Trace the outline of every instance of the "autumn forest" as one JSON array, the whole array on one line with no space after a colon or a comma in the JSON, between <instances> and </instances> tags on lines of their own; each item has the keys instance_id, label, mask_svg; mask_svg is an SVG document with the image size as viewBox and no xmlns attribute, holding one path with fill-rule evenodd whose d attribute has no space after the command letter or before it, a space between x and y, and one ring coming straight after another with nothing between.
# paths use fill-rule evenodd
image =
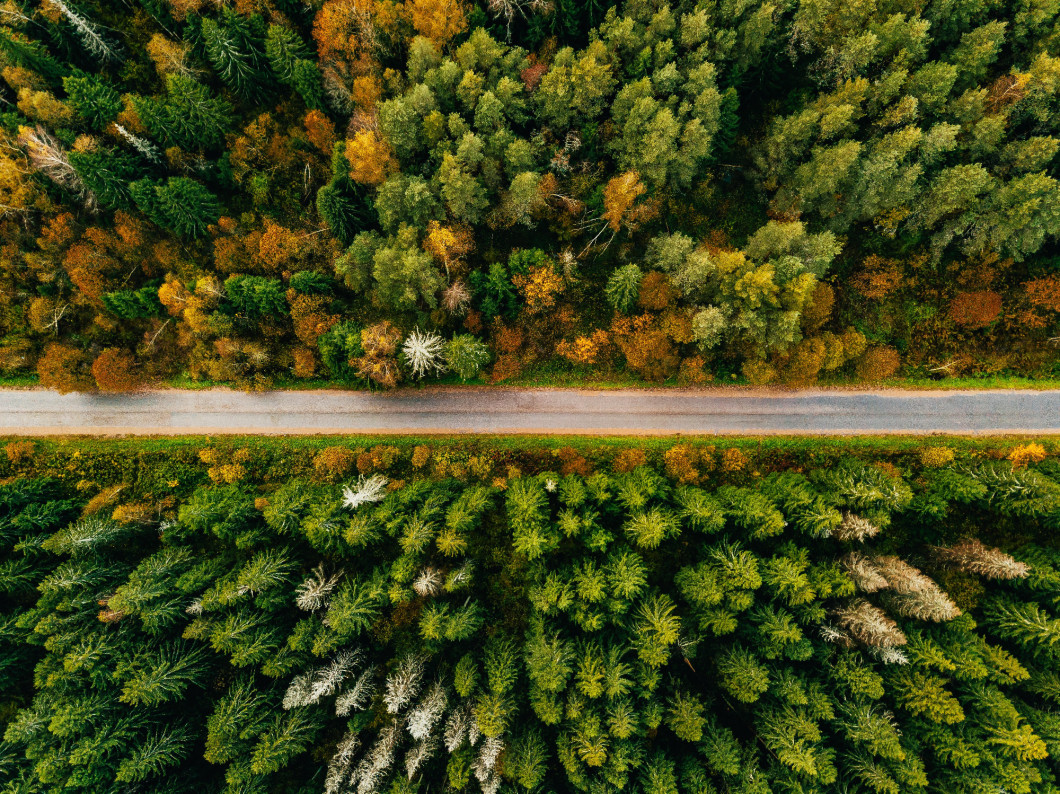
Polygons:
<instances>
[{"instance_id":1,"label":"autumn forest","mask_svg":"<svg viewBox=\"0 0 1060 794\"><path fill-rule=\"evenodd\" d=\"M84 2L8 0L0 19L0 371L62 390L125 390L160 382L226 383L249 389L306 382L386 387L428 379L482 383L556 378L669 383L875 381L895 375L1057 376L1060 327L1060 185L1055 177L1060 123L1060 3L989 0L710 2L527 0L312 0Z\"/></svg>"}]
</instances>

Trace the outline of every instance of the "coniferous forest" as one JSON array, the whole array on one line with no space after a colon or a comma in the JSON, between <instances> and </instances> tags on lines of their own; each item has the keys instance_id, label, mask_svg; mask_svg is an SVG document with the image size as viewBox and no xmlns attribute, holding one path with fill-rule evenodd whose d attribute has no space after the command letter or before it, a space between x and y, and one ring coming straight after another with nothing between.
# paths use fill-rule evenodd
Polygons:
<instances>
[{"instance_id":1,"label":"coniferous forest","mask_svg":"<svg viewBox=\"0 0 1060 794\"><path fill-rule=\"evenodd\" d=\"M906 794L910 792L1054 794L1060 790L1060 460L1056 443L785 442L495 443L256 440L216 442L192 438L162 442L13 441L0 459L0 792L359 794L574 792L597 794Z\"/></svg>"},{"instance_id":2,"label":"coniferous forest","mask_svg":"<svg viewBox=\"0 0 1060 794\"><path fill-rule=\"evenodd\" d=\"M0 19L0 374L64 390L120 390L176 379L260 388L306 380L388 387L425 378L488 382L534 378L809 384L819 379L875 381L895 374L1060 377L1060 257L1055 238L1060 226L1060 3L1055 0L453 0L235 0L5 0Z\"/></svg>"}]
</instances>

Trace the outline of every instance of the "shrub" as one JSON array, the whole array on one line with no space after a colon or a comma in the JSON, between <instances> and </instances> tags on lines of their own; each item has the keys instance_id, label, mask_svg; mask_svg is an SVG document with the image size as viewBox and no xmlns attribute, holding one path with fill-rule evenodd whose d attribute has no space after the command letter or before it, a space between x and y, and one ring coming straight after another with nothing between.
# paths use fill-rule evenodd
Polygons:
<instances>
[{"instance_id":1,"label":"shrub","mask_svg":"<svg viewBox=\"0 0 1060 794\"><path fill-rule=\"evenodd\" d=\"M637 300L637 305L645 309L656 311L660 311L670 306L675 297L675 292L668 278L664 273L657 271L651 271L643 277L640 283Z\"/></svg>"},{"instance_id":2,"label":"shrub","mask_svg":"<svg viewBox=\"0 0 1060 794\"><path fill-rule=\"evenodd\" d=\"M36 444L32 441L13 441L5 444L5 453L9 462L15 465L31 460L36 450Z\"/></svg>"},{"instance_id":3,"label":"shrub","mask_svg":"<svg viewBox=\"0 0 1060 794\"><path fill-rule=\"evenodd\" d=\"M998 293L988 290L975 292L961 292L950 302L949 315L957 325L970 329L982 328L993 322L1000 315L1002 308L1002 298Z\"/></svg>"},{"instance_id":4,"label":"shrub","mask_svg":"<svg viewBox=\"0 0 1060 794\"><path fill-rule=\"evenodd\" d=\"M142 378L138 372L138 368L136 360L132 354L125 350L109 348L101 352L92 365L93 376L100 390L108 392L124 392L136 390L142 386Z\"/></svg>"},{"instance_id":5,"label":"shrub","mask_svg":"<svg viewBox=\"0 0 1060 794\"><path fill-rule=\"evenodd\" d=\"M471 334L461 334L455 336L446 343L444 354L448 367L464 381L470 380L476 377L482 368L490 362L490 355L488 345Z\"/></svg>"},{"instance_id":6,"label":"shrub","mask_svg":"<svg viewBox=\"0 0 1060 794\"><path fill-rule=\"evenodd\" d=\"M81 351L75 348L57 343L51 343L45 348L44 353L38 361L37 368L41 386L54 389L64 394L75 391L92 391L95 387L95 382L90 373L87 356Z\"/></svg>"},{"instance_id":7,"label":"shrub","mask_svg":"<svg viewBox=\"0 0 1060 794\"><path fill-rule=\"evenodd\" d=\"M900 366L900 359L897 351L890 347L884 346L875 346L868 349L858 360L856 370L858 377L862 380L869 382L876 382L890 377L896 373Z\"/></svg>"},{"instance_id":8,"label":"shrub","mask_svg":"<svg viewBox=\"0 0 1060 794\"><path fill-rule=\"evenodd\" d=\"M352 470L357 462L357 454L346 446L330 446L321 450L314 456L313 463L314 470L321 479L332 482L337 481L347 476Z\"/></svg>"},{"instance_id":9,"label":"shrub","mask_svg":"<svg viewBox=\"0 0 1060 794\"><path fill-rule=\"evenodd\" d=\"M626 473L632 471L636 468L647 464L647 456L643 449L639 448L622 449L613 460L612 467L615 472L622 473Z\"/></svg>"},{"instance_id":10,"label":"shrub","mask_svg":"<svg viewBox=\"0 0 1060 794\"><path fill-rule=\"evenodd\" d=\"M951 448L943 446L924 447L919 454L920 461L926 468L940 468L949 464L954 460L955 454Z\"/></svg>"},{"instance_id":11,"label":"shrub","mask_svg":"<svg viewBox=\"0 0 1060 794\"><path fill-rule=\"evenodd\" d=\"M1046 458L1047 454L1043 446L1035 442L1018 446L1011 451L1007 457L1009 461L1011 461L1014 468L1023 468L1031 464L1041 462Z\"/></svg>"}]
</instances>

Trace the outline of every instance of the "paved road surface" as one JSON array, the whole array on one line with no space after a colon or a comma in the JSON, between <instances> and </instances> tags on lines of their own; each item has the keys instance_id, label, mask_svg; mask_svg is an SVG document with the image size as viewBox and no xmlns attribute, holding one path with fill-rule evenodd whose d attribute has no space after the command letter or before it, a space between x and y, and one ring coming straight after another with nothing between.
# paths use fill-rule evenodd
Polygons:
<instances>
[{"instance_id":1,"label":"paved road surface","mask_svg":"<svg viewBox=\"0 0 1060 794\"><path fill-rule=\"evenodd\" d=\"M45 434L336 433L428 432L433 433L587 433L610 434L661 433L792 433L1060 433L1060 391L915 392L682 390L676 389L597 391L530 389L465 389L442 388L375 394L362 392L312 391L245 393L226 390L190 391L167 390L128 395L59 394L43 390L0 390L0 434L41 435Z\"/></svg>"}]
</instances>

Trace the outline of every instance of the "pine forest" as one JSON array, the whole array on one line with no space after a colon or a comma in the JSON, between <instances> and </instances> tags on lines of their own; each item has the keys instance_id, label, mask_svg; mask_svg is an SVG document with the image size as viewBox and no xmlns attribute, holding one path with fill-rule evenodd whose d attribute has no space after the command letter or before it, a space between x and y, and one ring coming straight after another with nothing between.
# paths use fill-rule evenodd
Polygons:
<instances>
[{"instance_id":1,"label":"pine forest","mask_svg":"<svg viewBox=\"0 0 1060 794\"><path fill-rule=\"evenodd\" d=\"M248 390L307 383L386 388L417 381L494 382L844 383L901 377L1060 377L1060 182L1060 0L286 0L3 0L0 28L0 378L68 391L123 391L149 384L231 384Z\"/></svg>"},{"instance_id":2,"label":"pine forest","mask_svg":"<svg viewBox=\"0 0 1060 794\"><path fill-rule=\"evenodd\" d=\"M592 794L1060 793L1060 445L1033 441L685 441L423 442L412 439L185 439L163 441L11 441L0 458L0 781L1 792L359 794L588 792Z\"/></svg>"}]
</instances>

